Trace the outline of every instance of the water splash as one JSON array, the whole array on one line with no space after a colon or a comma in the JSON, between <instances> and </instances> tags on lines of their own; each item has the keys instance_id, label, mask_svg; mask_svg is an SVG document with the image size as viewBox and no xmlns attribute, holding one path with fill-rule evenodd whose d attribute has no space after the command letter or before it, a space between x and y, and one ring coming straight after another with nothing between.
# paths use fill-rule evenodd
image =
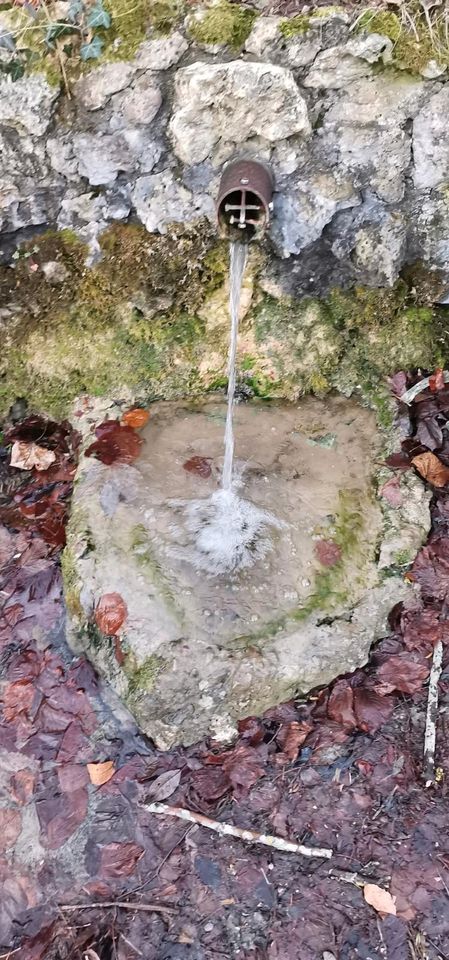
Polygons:
<instances>
[{"instance_id":1,"label":"water splash","mask_svg":"<svg viewBox=\"0 0 449 960\"><path fill-rule=\"evenodd\" d=\"M243 277L247 259L247 245L242 243L234 242L230 244L230 271L229 275L230 289L229 303L231 323L230 341L228 359L228 369L227 412L224 443L225 443L225 450L221 484L224 491L231 490L233 477L234 443L233 420L233 414L236 380L236 358L238 338L238 330L239 312Z\"/></svg>"}]
</instances>

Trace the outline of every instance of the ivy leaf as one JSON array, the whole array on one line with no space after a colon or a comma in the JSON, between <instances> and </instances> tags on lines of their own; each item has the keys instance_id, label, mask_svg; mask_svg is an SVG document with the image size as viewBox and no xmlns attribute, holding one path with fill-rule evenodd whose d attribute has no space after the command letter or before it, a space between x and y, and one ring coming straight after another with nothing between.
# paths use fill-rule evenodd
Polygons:
<instances>
[{"instance_id":1,"label":"ivy leaf","mask_svg":"<svg viewBox=\"0 0 449 960\"><path fill-rule=\"evenodd\" d=\"M62 23L53 23L49 25L46 33L45 40L46 45L53 49L54 47L54 41L60 37L68 34L72 34L76 29L70 24L60 22Z\"/></svg>"},{"instance_id":2,"label":"ivy leaf","mask_svg":"<svg viewBox=\"0 0 449 960\"><path fill-rule=\"evenodd\" d=\"M67 19L73 23L76 22L79 17L82 13L84 8L81 0L72 0L69 8L67 14Z\"/></svg>"},{"instance_id":3,"label":"ivy leaf","mask_svg":"<svg viewBox=\"0 0 449 960\"><path fill-rule=\"evenodd\" d=\"M90 59L97 59L101 54L104 43L101 37L95 36L90 43L81 44L80 53L81 60L86 61Z\"/></svg>"},{"instance_id":4,"label":"ivy leaf","mask_svg":"<svg viewBox=\"0 0 449 960\"><path fill-rule=\"evenodd\" d=\"M101 27L106 29L110 27L111 23L111 16L103 7L101 2L97 2L93 7L87 19L87 26L90 28L96 28Z\"/></svg>"}]
</instances>

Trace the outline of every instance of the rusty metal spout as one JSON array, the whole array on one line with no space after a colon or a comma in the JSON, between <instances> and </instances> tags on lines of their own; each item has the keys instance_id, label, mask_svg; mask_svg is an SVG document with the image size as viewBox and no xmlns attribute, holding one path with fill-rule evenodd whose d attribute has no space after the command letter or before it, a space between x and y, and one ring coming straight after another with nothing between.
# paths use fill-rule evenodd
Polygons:
<instances>
[{"instance_id":1,"label":"rusty metal spout","mask_svg":"<svg viewBox=\"0 0 449 960\"><path fill-rule=\"evenodd\" d=\"M272 208L273 180L270 170L261 162L249 160L239 160L229 164L224 170L220 184L217 202L217 217L220 234L228 239L246 242L260 238L268 227Z\"/></svg>"}]
</instances>

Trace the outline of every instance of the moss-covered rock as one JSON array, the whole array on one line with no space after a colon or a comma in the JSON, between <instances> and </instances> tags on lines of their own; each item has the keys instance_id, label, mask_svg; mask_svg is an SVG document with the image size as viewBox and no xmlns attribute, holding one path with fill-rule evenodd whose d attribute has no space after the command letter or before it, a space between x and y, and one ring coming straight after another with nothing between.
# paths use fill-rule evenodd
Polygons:
<instances>
[{"instance_id":1,"label":"moss-covered rock","mask_svg":"<svg viewBox=\"0 0 449 960\"><path fill-rule=\"evenodd\" d=\"M189 27L189 35L198 42L204 44L221 44L229 46L235 49L240 49L248 38L257 15L255 10L223 0L212 6L200 17L192 18Z\"/></svg>"},{"instance_id":2,"label":"moss-covered rock","mask_svg":"<svg viewBox=\"0 0 449 960\"><path fill-rule=\"evenodd\" d=\"M397 68L414 73L420 73L425 70L430 61L434 61L443 68L449 65L449 45L445 20L436 9L429 15L421 5L410 3L407 17L400 17L389 9L367 9L357 21L356 30L387 36L393 43L392 62Z\"/></svg>"},{"instance_id":3,"label":"moss-covered rock","mask_svg":"<svg viewBox=\"0 0 449 960\"><path fill-rule=\"evenodd\" d=\"M146 400L196 395L225 384L229 329L227 280L228 251L206 223L188 228L174 227L166 237L150 235L139 225L115 225L102 236L103 260L92 268L85 267L86 248L71 232L47 233L23 246L13 267L0 267L0 302L5 313L0 371L0 412L4 414L18 396L27 397L31 407L56 415L66 414L74 398L81 393L119 397L125 393ZM321 300L275 299L261 292L256 280L265 260L256 246L252 252L245 282L238 361L240 382L258 396L295 398L310 392L321 395L335 387L347 394L359 387L385 418L390 415L381 383L396 367L432 367L445 364L448 357L449 339L444 309L432 305L442 284L420 264L392 288L336 290ZM51 283L43 269L50 262L61 267L58 283Z\"/></svg>"}]
</instances>

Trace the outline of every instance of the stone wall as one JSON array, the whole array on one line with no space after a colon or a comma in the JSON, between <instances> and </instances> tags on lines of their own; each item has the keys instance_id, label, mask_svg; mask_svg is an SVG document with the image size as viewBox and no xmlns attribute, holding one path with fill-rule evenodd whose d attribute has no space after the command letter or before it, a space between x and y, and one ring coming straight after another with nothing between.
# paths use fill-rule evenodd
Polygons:
<instances>
[{"instance_id":1,"label":"stone wall","mask_svg":"<svg viewBox=\"0 0 449 960\"><path fill-rule=\"evenodd\" d=\"M82 390L97 392L126 385L160 396L216 386L224 372L224 262L214 237L215 198L223 165L233 157L250 156L269 162L275 177L274 216L268 240L253 257L254 290L244 357L254 360L260 393L284 380L286 392L335 386L348 350L354 370L350 390L376 358L369 382L399 363L426 365L445 361L445 313L432 306L444 294L449 253L449 142L445 133L449 94L444 65L428 60L413 74L399 68L391 37L353 23L341 9L286 21L278 16L258 16L240 50L192 40L192 17L200 27L206 13L198 11L166 37L148 35L131 60L103 61L72 84L72 99L38 72L14 81L0 78L0 254L4 265L0 279L0 321L4 338L1 406L28 392L34 403L54 410ZM155 326L164 330L164 355L178 353L179 384L173 376L166 390L161 376L136 372L136 343L151 342ZM174 255L172 240L186 229L190 255L167 286L152 283L151 257L156 271ZM190 330L185 351L175 307L187 274L208 287L181 308ZM137 261L123 260L124 235L112 245L107 238L125 223L134 246L137 227L143 225ZM210 361L190 355L196 329L208 341ZM96 344L100 343L104 377L84 375L82 367L98 371ZM170 352L168 329L176 315L178 324ZM111 282L105 263L118 267L123 272ZM368 332L355 353L350 354L364 324ZM111 374L114 356L124 368ZM83 263L94 265L92 284ZM144 292L137 275L146 275ZM292 343L299 357L292 363ZM204 268L206 249L212 257Z\"/></svg>"}]
</instances>

